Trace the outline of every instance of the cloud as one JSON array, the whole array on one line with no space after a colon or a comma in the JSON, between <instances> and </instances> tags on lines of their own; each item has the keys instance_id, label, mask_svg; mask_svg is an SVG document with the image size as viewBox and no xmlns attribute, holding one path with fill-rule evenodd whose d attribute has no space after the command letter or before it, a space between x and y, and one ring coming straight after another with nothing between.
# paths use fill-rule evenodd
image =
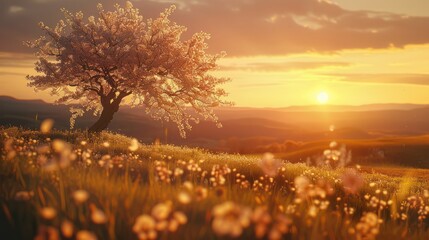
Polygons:
<instances>
[{"instance_id":1,"label":"cloud","mask_svg":"<svg viewBox=\"0 0 429 240\"><path fill-rule=\"evenodd\" d=\"M8 13L15 14L25 11L24 10L24 8L20 6L19 6L14 5L10 6L8 10L10 12Z\"/></svg>"},{"instance_id":2,"label":"cloud","mask_svg":"<svg viewBox=\"0 0 429 240\"><path fill-rule=\"evenodd\" d=\"M38 3L43 4L55 1L57 0L32 0L36 3Z\"/></svg>"},{"instance_id":3,"label":"cloud","mask_svg":"<svg viewBox=\"0 0 429 240\"><path fill-rule=\"evenodd\" d=\"M148 0L155 3L159 3L172 5L176 5L179 9L184 10L189 10L192 5L198 4L198 0L191 1L175 0ZM134 2L139 2L143 0L141 0L134 0Z\"/></svg>"},{"instance_id":4,"label":"cloud","mask_svg":"<svg viewBox=\"0 0 429 240\"><path fill-rule=\"evenodd\" d=\"M241 64L239 63L232 63L224 64L220 65L220 71L247 71L270 72L283 72L301 70L306 70L323 68L328 67L346 67L352 65L347 62L303 62L305 61L300 62L254 62Z\"/></svg>"},{"instance_id":5,"label":"cloud","mask_svg":"<svg viewBox=\"0 0 429 240\"><path fill-rule=\"evenodd\" d=\"M23 54L8 52L0 52L0 68L4 67L23 68L34 68L34 63L36 60L35 56L31 54Z\"/></svg>"},{"instance_id":6,"label":"cloud","mask_svg":"<svg viewBox=\"0 0 429 240\"><path fill-rule=\"evenodd\" d=\"M183 37L188 38L192 33L202 31L211 33L212 37L209 43L210 51L215 52L226 50L229 56L280 55L307 52L315 52L330 53L348 49L379 49L395 47L402 48L410 44L422 44L429 43L429 32L426 28L429 24L429 16L417 17L385 12L348 10L338 5L328 1L312 0L269 0L265 1L255 0L141 0L134 1L134 5L139 8L145 17L153 17L172 3L177 4L179 8L172 18L179 23L188 27L188 33ZM61 1L42 0L46 4L39 4L41 0L24 0L19 2L26 11L25 16L17 19L6 14L0 15L0 32L7 33L9 37L0 39L0 51L30 51L21 45L21 41L36 38L40 33L36 23L43 21L50 25L56 23L61 16L59 9L64 7L73 11L82 10L86 15L95 13L96 7L94 2L85 0ZM15 0L2 0L0 4L0 9L7 9L14 4ZM108 0L101 0L107 9L112 9L112 2Z\"/></svg>"},{"instance_id":7,"label":"cloud","mask_svg":"<svg viewBox=\"0 0 429 240\"><path fill-rule=\"evenodd\" d=\"M374 74L328 74L324 76L334 77L336 80L343 81L359 83L365 83L400 84L426 85L429 85L429 74L404 73L378 73Z\"/></svg>"},{"instance_id":8,"label":"cloud","mask_svg":"<svg viewBox=\"0 0 429 240\"><path fill-rule=\"evenodd\" d=\"M238 85L239 87L252 88L257 88L266 87L277 86L284 85L284 83L276 82L270 82L266 83L254 83L242 84Z\"/></svg>"},{"instance_id":9,"label":"cloud","mask_svg":"<svg viewBox=\"0 0 429 240\"><path fill-rule=\"evenodd\" d=\"M394 47L401 48L409 44L421 44L429 42L429 34L425 29L429 22L429 17L415 17L389 13L369 11L350 11L342 8L338 5L324 1L312 0L272 0L268 1L246 0L239 1L218 0L214 1L206 1L202 4L190 6L190 13L180 12L180 20L190 26L190 30L203 30L212 34L214 47L217 51L226 50L229 55L237 56L262 55L277 55L306 52L334 52L349 49L372 48L376 49Z\"/></svg>"},{"instance_id":10,"label":"cloud","mask_svg":"<svg viewBox=\"0 0 429 240\"><path fill-rule=\"evenodd\" d=\"M12 72L0 71L0 76L25 76L28 74L24 73Z\"/></svg>"}]
</instances>

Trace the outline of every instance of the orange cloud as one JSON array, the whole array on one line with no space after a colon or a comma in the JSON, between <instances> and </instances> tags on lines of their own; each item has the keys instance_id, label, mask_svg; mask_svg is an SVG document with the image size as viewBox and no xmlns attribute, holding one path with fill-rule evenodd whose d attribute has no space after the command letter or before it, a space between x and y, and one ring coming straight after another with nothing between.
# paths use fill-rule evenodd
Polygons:
<instances>
[{"instance_id":1,"label":"orange cloud","mask_svg":"<svg viewBox=\"0 0 429 240\"><path fill-rule=\"evenodd\" d=\"M351 64L347 62L307 62L301 61L303 62L256 62L240 64L238 63L234 64L228 63L230 64L221 65L220 68L221 71L251 71L266 72L264 71L271 72L282 72L298 70L305 70L316 69L326 67L341 67L350 66Z\"/></svg>"},{"instance_id":2,"label":"orange cloud","mask_svg":"<svg viewBox=\"0 0 429 240\"><path fill-rule=\"evenodd\" d=\"M346 49L403 47L410 44L422 44L429 43L429 32L425 30L429 24L429 17L415 17L383 12L347 10L338 5L328 1L312 0L239 0L235 1L225 0L202 0L198 1L184 0L142 0L133 2L146 17L152 17L164 8L171 4L177 4L179 8L173 17L177 22L188 27L188 34L202 30L211 33L213 37L210 44L210 49L214 52L226 50L230 56L273 55L280 55L304 52L334 52ZM19 18L15 16L6 14L0 15L0 31L9 37L0 39L0 51L29 51L20 45L23 40L34 39L39 35L38 22L42 21L52 25L60 19L59 7L65 7L73 11L81 10L85 13L93 14L95 10L95 2L83 0L67 1L47 1L43 5L34 0L28 0L21 3L22 7L29 11L22 12ZM14 0L5 0L0 3L0 9L7 9L14 5ZM108 0L101 0L107 8L111 8L112 3Z\"/></svg>"},{"instance_id":3,"label":"orange cloud","mask_svg":"<svg viewBox=\"0 0 429 240\"><path fill-rule=\"evenodd\" d=\"M360 82L365 83L378 83L399 84L410 84L425 85L429 85L429 74L404 73L384 73L370 74L366 73L362 74L355 74L349 73L351 74L330 74L326 76L336 77L339 81L346 81L358 83Z\"/></svg>"}]
</instances>

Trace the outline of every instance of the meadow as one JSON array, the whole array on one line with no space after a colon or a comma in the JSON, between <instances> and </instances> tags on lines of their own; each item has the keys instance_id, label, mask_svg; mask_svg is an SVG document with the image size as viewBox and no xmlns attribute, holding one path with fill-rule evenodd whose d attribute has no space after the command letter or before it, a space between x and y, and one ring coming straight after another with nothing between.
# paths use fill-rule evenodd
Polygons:
<instances>
[{"instance_id":1,"label":"meadow","mask_svg":"<svg viewBox=\"0 0 429 240\"><path fill-rule=\"evenodd\" d=\"M404 176L391 176L374 173L354 163L352 155L337 143L329 143L320 153L323 157L316 163L292 163L271 154L249 156L215 153L202 149L165 145L158 142L148 145L141 144L135 139L112 133L90 134L80 131L53 131L42 125L41 132L16 128L1 128L0 193L0 239L246 239L429 239L429 194L427 180L410 175Z\"/></svg>"},{"instance_id":2,"label":"meadow","mask_svg":"<svg viewBox=\"0 0 429 240\"><path fill-rule=\"evenodd\" d=\"M346 146L347 149L353 153L353 162L356 164L372 166L395 166L403 168L416 168L425 169L429 168L429 163L426 161L429 149L429 135L421 135L419 136L398 136L373 139L340 139L336 140L342 145ZM313 158L321 153L329 145L330 141L326 140L320 140L318 141L311 141L305 142L293 147L293 149L278 152L275 156L294 162L304 162L308 157Z\"/></svg>"}]
</instances>

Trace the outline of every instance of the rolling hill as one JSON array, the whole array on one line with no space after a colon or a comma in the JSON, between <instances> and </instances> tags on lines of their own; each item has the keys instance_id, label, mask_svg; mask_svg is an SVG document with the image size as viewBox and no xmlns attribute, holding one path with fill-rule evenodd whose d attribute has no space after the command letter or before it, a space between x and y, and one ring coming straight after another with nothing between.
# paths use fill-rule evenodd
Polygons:
<instances>
[{"instance_id":1,"label":"rolling hill","mask_svg":"<svg viewBox=\"0 0 429 240\"><path fill-rule=\"evenodd\" d=\"M252 108L232 107L215 109L223 125L220 129L210 122L202 122L194 127L186 139L180 138L176 127L170 123L163 123L150 119L141 108L122 107L109 127L110 130L139 138L144 142L149 143L157 139L166 142L182 145L203 147L213 150L233 152L243 152L238 149L242 145L254 150L270 144L282 144L288 141L300 142L328 141L341 139L348 140L365 140L389 138L400 136L419 136L429 133L429 107L425 105L401 104L379 104L363 106L312 106L281 108ZM27 128L37 128L43 118L51 118L55 120L57 129L69 129L69 114L68 106L51 104L38 100L20 100L5 96L1 96L0 101L0 124L4 126L21 126ZM84 117L78 119L75 127L84 129L90 126L97 118L87 113ZM335 131L328 130L330 125L335 125Z\"/></svg>"}]
</instances>

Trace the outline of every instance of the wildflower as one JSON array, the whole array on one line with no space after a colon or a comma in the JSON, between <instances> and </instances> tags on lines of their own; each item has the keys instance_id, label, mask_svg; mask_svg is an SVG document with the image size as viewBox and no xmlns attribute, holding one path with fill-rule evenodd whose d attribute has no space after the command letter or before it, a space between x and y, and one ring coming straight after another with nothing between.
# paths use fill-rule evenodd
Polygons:
<instances>
[{"instance_id":1,"label":"wildflower","mask_svg":"<svg viewBox=\"0 0 429 240\"><path fill-rule=\"evenodd\" d=\"M290 226L292 224L292 220L281 213L277 214L273 220L267 209L267 206L258 206L254 211L252 215L252 221L255 225L255 234L256 238L264 238L265 235L270 239L282 239L283 234L289 232Z\"/></svg>"},{"instance_id":2,"label":"wildflower","mask_svg":"<svg viewBox=\"0 0 429 240\"><path fill-rule=\"evenodd\" d=\"M20 191L15 194L15 200L20 201L27 201L31 199L34 196L34 192L32 191Z\"/></svg>"},{"instance_id":3,"label":"wildflower","mask_svg":"<svg viewBox=\"0 0 429 240\"><path fill-rule=\"evenodd\" d=\"M50 133L51 130L54 124L54 121L51 119L46 119L41 123L40 128L41 133L46 134Z\"/></svg>"},{"instance_id":4,"label":"wildflower","mask_svg":"<svg viewBox=\"0 0 429 240\"><path fill-rule=\"evenodd\" d=\"M105 166L106 163L110 163L111 159L111 156L107 154L105 156L104 154L98 162L99 166L101 167Z\"/></svg>"},{"instance_id":5,"label":"wildflower","mask_svg":"<svg viewBox=\"0 0 429 240\"><path fill-rule=\"evenodd\" d=\"M177 220L173 219L169 221L168 224L167 229L169 232L173 232L177 231L177 230L179 226L179 222L178 224Z\"/></svg>"},{"instance_id":6,"label":"wildflower","mask_svg":"<svg viewBox=\"0 0 429 240\"><path fill-rule=\"evenodd\" d=\"M61 224L60 228L61 230L62 235L67 238L71 238L73 236L74 228L73 223L67 220L64 220Z\"/></svg>"},{"instance_id":7,"label":"wildflower","mask_svg":"<svg viewBox=\"0 0 429 240\"><path fill-rule=\"evenodd\" d=\"M97 224L102 224L107 222L107 217L104 212L96 207L96 206L92 204L90 205L91 213L91 218L92 222L96 223Z\"/></svg>"},{"instance_id":8,"label":"wildflower","mask_svg":"<svg viewBox=\"0 0 429 240\"><path fill-rule=\"evenodd\" d=\"M318 210L316 206L312 205L311 205L308 210L308 212L307 212L309 216L314 218L315 217L317 216Z\"/></svg>"},{"instance_id":9,"label":"wildflower","mask_svg":"<svg viewBox=\"0 0 429 240\"><path fill-rule=\"evenodd\" d=\"M194 190L193 189L193 184L189 181L185 181L183 184L184 188L190 191Z\"/></svg>"},{"instance_id":10,"label":"wildflower","mask_svg":"<svg viewBox=\"0 0 429 240\"><path fill-rule=\"evenodd\" d=\"M14 139L12 138L10 138L4 141L4 150L7 152L13 151L13 149L14 151L13 144Z\"/></svg>"},{"instance_id":11,"label":"wildflower","mask_svg":"<svg viewBox=\"0 0 429 240\"><path fill-rule=\"evenodd\" d=\"M11 160L15 158L17 154L16 151L12 150L12 151L7 152L6 158L7 160Z\"/></svg>"},{"instance_id":12,"label":"wildflower","mask_svg":"<svg viewBox=\"0 0 429 240\"><path fill-rule=\"evenodd\" d=\"M325 195L330 195L334 194L335 190L334 189L329 182L321 179L319 179L315 188L316 195L318 195L322 198L324 198L327 196Z\"/></svg>"},{"instance_id":13,"label":"wildflower","mask_svg":"<svg viewBox=\"0 0 429 240\"><path fill-rule=\"evenodd\" d=\"M337 161L339 160L340 152L336 150L326 149L328 150L324 150L323 154L328 162L330 160ZM332 145L331 143L330 147Z\"/></svg>"},{"instance_id":14,"label":"wildflower","mask_svg":"<svg viewBox=\"0 0 429 240\"><path fill-rule=\"evenodd\" d=\"M269 233L269 239L272 240L282 239L282 235L287 233L291 231L290 230L292 224L292 220L288 217L283 214L278 214L275 219L274 225L272 227Z\"/></svg>"},{"instance_id":15,"label":"wildflower","mask_svg":"<svg viewBox=\"0 0 429 240\"><path fill-rule=\"evenodd\" d=\"M217 164L215 164L212 168L211 173L210 181L214 187L224 185L226 181L225 175L226 177L226 175L231 173L231 169L225 164L224 166L221 166Z\"/></svg>"},{"instance_id":16,"label":"wildflower","mask_svg":"<svg viewBox=\"0 0 429 240\"><path fill-rule=\"evenodd\" d=\"M269 153L265 153L260 160L259 163L260 168L262 169L265 174L271 177L273 177L277 175L278 171L282 164L282 163L279 159L275 159L273 154Z\"/></svg>"},{"instance_id":17,"label":"wildflower","mask_svg":"<svg viewBox=\"0 0 429 240\"><path fill-rule=\"evenodd\" d=\"M89 197L89 193L87 191L83 190L77 190L73 192L72 196L75 202L79 204L83 203L87 201Z\"/></svg>"},{"instance_id":18,"label":"wildflower","mask_svg":"<svg viewBox=\"0 0 429 240\"><path fill-rule=\"evenodd\" d=\"M36 150L38 154L46 154L50 152L50 148L49 145L46 144L38 146Z\"/></svg>"},{"instance_id":19,"label":"wildflower","mask_svg":"<svg viewBox=\"0 0 429 240\"><path fill-rule=\"evenodd\" d=\"M348 152L347 150L345 146L346 145L342 145L340 149L338 150L340 154L339 155L339 161L337 167L340 168L344 167L349 164L352 160L352 154L350 150Z\"/></svg>"},{"instance_id":20,"label":"wildflower","mask_svg":"<svg viewBox=\"0 0 429 240\"><path fill-rule=\"evenodd\" d=\"M139 143L137 139L135 138L134 137L131 141L131 143L129 147L128 148L129 150L133 152L138 150L139 146Z\"/></svg>"},{"instance_id":21,"label":"wildflower","mask_svg":"<svg viewBox=\"0 0 429 240\"><path fill-rule=\"evenodd\" d=\"M252 189L256 192L260 191L264 193L265 194L267 194L271 195L272 194L273 184L274 179L271 177L267 177L261 176L260 178L254 181L252 185Z\"/></svg>"},{"instance_id":22,"label":"wildflower","mask_svg":"<svg viewBox=\"0 0 429 240\"><path fill-rule=\"evenodd\" d=\"M237 237L241 235L244 228L246 228L250 225L251 209L242 207L230 201L217 205L213 208L213 214L214 218L212 224L212 228L217 235L224 236Z\"/></svg>"},{"instance_id":23,"label":"wildflower","mask_svg":"<svg viewBox=\"0 0 429 240\"><path fill-rule=\"evenodd\" d=\"M89 231L85 230L80 230L82 231L77 232L76 236L76 240L97 240L97 238L95 234Z\"/></svg>"},{"instance_id":24,"label":"wildflower","mask_svg":"<svg viewBox=\"0 0 429 240\"><path fill-rule=\"evenodd\" d=\"M42 226L39 226L37 235L35 236L34 240L44 240L48 239L49 240L59 240L60 238L58 230L54 228L55 227L40 225Z\"/></svg>"},{"instance_id":25,"label":"wildflower","mask_svg":"<svg viewBox=\"0 0 429 240\"><path fill-rule=\"evenodd\" d=\"M175 212L173 215L173 218L178 221L179 224L183 224L182 225L187 223L187 218L185 214L181 212L177 211L179 212Z\"/></svg>"},{"instance_id":26,"label":"wildflower","mask_svg":"<svg viewBox=\"0 0 429 240\"><path fill-rule=\"evenodd\" d=\"M167 226L168 231L173 232L175 232L178 228L179 226L187 223L187 219L186 215L183 212L177 211L173 213L168 222L168 228Z\"/></svg>"},{"instance_id":27,"label":"wildflower","mask_svg":"<svg viewBox=\"0 0 429 240\"><path fill-rule=\"evenodd\" d=\"M59 168L64 168L70 165L70 162L75 160L77 156L76 155L72 150L71 146L67 143L62 140L58 139L54 139L51 144L51 148L53 152L52 156L48 156L44 154L40 154L38 157L38 161L42 166L43 164L43 169L47 171L53 171L58 169ZM42 150L40 151L46 152L46 150ZM40 148L43 149L43 147Z\"/></svg>"},{"instance_id":28,"label":"wildflower","mask_svg":"<svg viewBox=\"0 0 429 240\"><path fill-rule=\"evenodd\" d=\"M186 205L187 203L188 205L191 201L191 197L187 192L183 192L183 191L179 193L177 197L179 202Z\"/></svg>"},{"instance_id":29,"label":"wildflower","mask_svg":"<svg viewBox=\"0 0 429 240\"><path fill-rule=\"evenodd\" d=\"M170 170L169 169L165 161L155 161L154 164L155 164L155 168L156 174L158 179L163 182L170 183L171 181L171 177L173 174L174 173Z\"/></svg>"},{"instance_id":30,"label":"wildflower","mask_svg":"<svg viewBox=\"0 0 429 240\"><path fill-rule=\"evenodd\" d=\"M182 168L175 168L174 172L174 176L177 177L181 176L181 174L182 176L184 172Z\"/></svg>"},{"instance_id":31,"label":"wildflower","mask_svg":"<svg viewBox=\"0 0 429 240\"><path fill-rule=\"evenodd\" d=\"M44 219L51 220L55 218L57 214L56 210L53 208L49 207L45 207L40 210L40 214Z\"/></svg>"},{"instance_id":32,"label":"wildflower","mask_svg":"<svg viewBox=\"0 0 429 240\"><path fill-rule=\"evenodd\" d=\"M160 203L154 206L151 213L151 216L147 215L143 215L137 218L136 222L133 227L133 231L138 235L139 239L153 239L157 237L157 231L166 231L175 232L179 226L187 222L187 218L185 214L179 211L173 212L172 209L172 202L167 202L165 203Z\"/></svg>"},{"instance_id":33,"label":"wildflower","mask_svg":"<svg viewBox=\"0 0 429 240\"><path fill-rule=\"evenodd\" d=\"M155 228L156 221L150 216L145 214L138 217L135 222L132 229L134 233L136 233L139 239L141 240L152 239L156 239L157 235Z\"/></svg>"},{"instance_id":34,"label":"wildflower","mask_svg":"<svg viewBox=\"0 0 429 240\"><path fill-rule=\"evenodd\" d=\"M62 140L58 139L54 139L52 143L52 148L55 152L59 153L63 152L66 148L67 147L65 142Z\"/></svg>"},{"instance_id":35,"label":"wildflower","mask_svg":"<svg viewBox=\"0 0 429 240\"><path fill-rule=\"evenodd\" d=\"M304 176L297 176L294 181L295 185L296 193L299 195L303 195L305 196L310 185L310 182L308 178Z\"/></svg>"},{"instance_id":36,"label":"wildflower","mask_svg":"<svg viewBox=\"0 0 429 240\"><path fill-rule=\"evenodd\" d=\"M409 207L409 208L414 209L418 209L422 208L423 205L424 207L424 200L420 197L414 196L410 196L409 198L408 196L406 203Z\"/></svg>"},{"instance_id":37,"label":"wildflower","mask_svg":"<svg viewBox=\"0 0 429 240\"><path fill-rule=\"evenodd\" d=\"M255 224L255 235L257 238L261 238L265 236L267 231L268 226L271 222L272 220L271 216L268 212L267 210L267 206L259 206L253 211L251 219Z\"/></svg>"},{"instance_id":38,"label":"wildflower","mask_svg":"<svg viewBox=\"0 0 429 240\"><path fill-rule=\"evenodd\" d=\"M363 215L360 221L356 226L356 232L358 239L375 239L379 232L380 223L382 222L375 213L370 212Z\"/></svg>"},{"instance_id":39,"label":"wildflower","mask_svg":"<svg viewBox=\"0 0 429 240\"><path fill-rule=\"evenodd\" d=\"M344 167L351 162L352 158L352 156L351 151L347 151L345 145L338 147L338 143L334 141L329 144L329 149L324 150L323 154L324 155L316 160L316 161L318 165L327 165L333 167L341 168Z\"/></svg>"},{"instance_id":40,"label":"wildflower","mask_svg":"<svg viewBox=\"0 0 429 240\"><path fill-rule=\"evenodd\" d=\"M168 202L164 203L160 203L154 206L152 210L152 216L157 220L165 220L170 214L172 210L171 202Z\"/></svg>"},{"instance_id":41,"label":"wildflower","mask_svg":"<svg viewBox=\"0 0 429 240\"><path fill-rule=\"evenodd\" d=\"M207 198L208 194L208 190L206 188L199 186L195 189L196 200L199 201L200 201Z\"/></svg>"},{"instance_id":42,"label":"wildflower","mask_svg":"<svg viewBox=\"0 0 429 240\"><path fill-rule=\"evenodd\" d=\"M346 192L353 194L357 193L358 190L363 186L364 182L364 181L362 177L359 172L358 172L354 169L347 169L342 175L341 179L342 179L343 186Z\"/></svg>"}]
</instances>

